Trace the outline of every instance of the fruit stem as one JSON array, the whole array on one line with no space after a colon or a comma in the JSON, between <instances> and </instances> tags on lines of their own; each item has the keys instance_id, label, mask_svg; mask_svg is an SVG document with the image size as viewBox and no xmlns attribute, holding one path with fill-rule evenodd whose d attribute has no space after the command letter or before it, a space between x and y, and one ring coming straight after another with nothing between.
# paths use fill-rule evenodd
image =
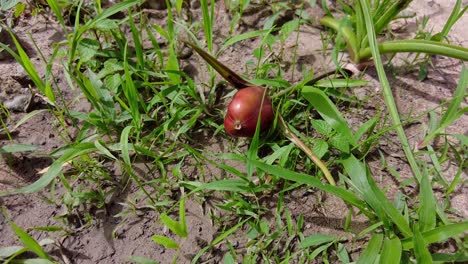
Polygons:
<instances>
[{"instance_id":1,"label":"fruit stem","mask_svg":"<svg viewBox=\"0 0 468 264\"><path fill-rule=\"evenodd\" d=\"M280 128L282 131L285 137L286 137L298 147L314 162L314 164L318 166L324 175L327 180L332 186L336 186L336 183L327 167L326 166L323 161L321 161L313 151L291 131L287 124L284 120L280 113L279 115L278 113L278 119Z\"/></svg>"}]
</instances>

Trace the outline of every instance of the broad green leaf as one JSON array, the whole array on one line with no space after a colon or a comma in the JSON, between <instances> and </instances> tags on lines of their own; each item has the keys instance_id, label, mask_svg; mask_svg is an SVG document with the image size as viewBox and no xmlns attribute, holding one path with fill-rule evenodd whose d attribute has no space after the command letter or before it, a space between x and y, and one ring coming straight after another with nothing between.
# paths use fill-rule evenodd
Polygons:
<instances>
[{"instance_id":1,"label":"broad green leaf","mask_svg":"<svg viewBox=\"0 0 468 264\"><path fill-rule=\"evenodd\" d=\"M129 166L131 166L131 164L129 152L129 141L128 143L129 134L133 126L127 126L122 130L120 142L121 144L122 157L125 163Z\"/></svg>"},{"instance_id":2,"label":"broad green leaf","mask_svg":"<svg viewBox=\"0 0 468 264\"><path fill-rule=\"evenodd\" d=\"M154 242L159 244L167 248L174 249L180 248L179 247L178 243L171 239L167 237L158 235L153 235L151 238Z\"/></svg>"},{"instance_id":3,"label":"broad green leaf","mask_svg":"<svg viewBox=\"0 0 468 264\"><path fill-rule=\"evenodd\" d=\"M445 111L443 116L442 116L438 127L434 130L426 137L421 145L424 146L426 145L445 129L459 118L465 113L468 112L468 108L466 108L459 110L461 104L465 97L467 91L468 85L468 69L464 66L462 69L457 87L447 110Z\"/></svg>"},{"instance_id":4,"label":"broad green leaf","mask_svg":"<svg viewBox=\"0 0 468 264\"><path fill-rule=\"evenodd\" d=\"M8 258L18 253L23 252L26 250L25 247L19 246L10 246L6 247L0 248L0 260Z\"/></svg>"},{"instance_id":5,"label":"broad green leaf","mask_svg":"<svg viewBox=\"0 0 468 264\"><path fill-rule=\"evenodd\" d=\"M184 229L180 223L172 219L172 218L165 214L161 214L160 217L160 218L164 225L166 225L170 230L176 234L181 237L185 237L188 235L187 232L186 228Z\"/></svg>"},{"instance_id":6,"label":"broad green leaf","mask_svg":"<svg viewBox=\"0 0 468 264\"><path fill-rule=\"evenodd\" d=\"M118 25L115 21L116 20L108 19L107 18L97 22L94 26L95 29L106 32L118 29L119 26Z\"/></svg>"},{"instance_id":7,"label":"broad green leaf","mask_svg":"<svg viewBox=\"0 0 468 264\"><path fill-rule=\"evenodd\" d=\"M35 182L29 185L16 190L0 192L0 196L11 195L9 194L30 193L37 192L45 187L57 177L61 171L63 166L66 162L70 161L79 156L97 150L93 143L87 142L83 142L85 143L80 143L74 146L68 147L64 149L62 156L52 163L45 174Z\"/></svg>"},{"instance_id":8,"label":"broad green leaf","mask_svg":"<svg viewBox=\"0 0 468 264\"><path fill-rule=\"evenodd\" d=\"M256 167L268 173L283 179L293 181L298 183L305 184L312 186L330 193L340 198L347 203L357 207L362 213L368 214L367 208L366 204L355 195L351 192L341 187L332 186L323 184L318 178L305 174L299 173L275 166L266 164L258 161L251 161Z\"/></svg>"},{"instance_id":9,"label":"broad green leaf","mask_svg":"<svg viewBox=\"0 0 468 264\"><path fill-rule=\"evenodd\" d=\"M49 259L48 255L47 254L42 248L37 241L33 238L26 232L24 231L10 220L8 220L9 224L20 239L23 244L30 250L32 251L40 257L44 259Z\"/></svg>"},{"instance_id":10,"label":"broad green leaf","mask_svg":"<svg viewBox=\"0 0 468 264\"><path fill-rule=\"evenodd\" d=\"M186 199L185 197L180 201L179 212L179 222L181 229L181 234L185 234L185 237L188 236L187 225L185 215L185 207Z\"/></svg>"},{"instance_id":11,"label":"broad green leaf","mask_svg":"<svg viewBox=\"0 0 468 264\"><path fill-rule=\"evenodd\" d=\"M319 133L324 136L329 137L332 135L332 128L328 123L323 120L319 120L315 119L311 122L312 127Z\"/></svg>"},{"instance_id":12,"label":"broad green leaf","mask_svg":"<svg viewBox=\"0 0 468 264\"><path fill-rule=\"evenodd\" d=\"M399 264L401 260L402 251L402 247L401 242L396 236L395 238L389 239L390 238L385 238L381 255L380 260L380 264Z\"/></svg>"},{"instance_id":13,"label":"broad green leaf","mask_svg":"<svg viewBox=\"0 0 468 264\"><path fill-rule=\"evenodd\" d=\"M398 227L405 237L410 237L412 233L408 223L403 216L386 197L384 193L378 188L369 172L366 168L365 165L352 155L350 155L341 161L352 182L357 189L363 196L366 202L374 209L381 220L385 223L390 219ZM386 217L383 213L385 211Z\"/></svg>"},{"instance_id":14,"label":"broad green leaf","mask_svg":"<svg viewBox=\"0 0 468 264\"><path fill-rule=\"evenodd\" d=\"M246 218L234 226L224 231L217 237L207 246L199 251L197 254L191 261L192 264L198 263L199 258L204 254L207 250L216 245L225 239L233 233L238 229L244 225L247 221L251 220L250 218Z\"/></svg>"},{"instance_id":15,"label":"broad green leaf","mask_svg":"<svg viewBox=\"0 0 468 264\"><path fill-rule=\"evenodd\" d=\"M1 0L0 3L0 10L2 11L6 11L12 8L17 5L17 4L21 2L18 0Z\"/></svg>"},{"instance_id":16,"label":"broad green leaf","mask_svg":"<svg viewBox=\"0 0 468 264\"><path fill-rule=\"evenodd\" d=\"M145 258L137 256L129 256L129 259L134 262L140 264L157 264L159 263L150 259Z\"/></svg>"},{"instance_id":17,"label":"broad green leaf","mask_svg":"<svg viewBox=\"0 0 468 264\"><path fill-rule=\"evenodd\" d=\"M383 239L383 235L381 234L373 234L368 244L366 249L363 252L357 261L356 264L371 264L375 263L379 256L380 251L382 244Z\"/></svg>"},{"instance_id":18,"label":"broad green leaf","mask_svg":"<svg viewBox=\"0 0 468 264\"><path fill-rule=\"evenodd\" d=\"M332 236L323 234L316 234L304 238L299 245L299 248L303 249L309 247L314 247L327 243L331 242L336 240L336 238Z\"/></svg>"},{"instance_id":19,"label":"broad green leaf","mask_svg":"<svg viewBox=\"0 0 468 264\"><path fill-rule=\"evenodd\" d=\"M322 158L328 151L329 150L329 146L327 142L323 140L319 139L314 139L316 140L312 140L313 144L313 150L315 154L316 154L318 158Z\"/></svg>"},{"instance_id":20,"label":"broad green leaf","mask_svg":"<svg viewBox=\"0 0 468 264\"><path fill-rule=\"evenodd\" d=\"M350 150L349 147L350 144L349 139L342 134L340 133L335 134L337 135L332 136L332 138L330 138L330 144L336 148L344 153L349 153Z\"/></svg>"},{"instance_id":21,"label":"broad green leaf","mask_svg":"<svg viewBox=\"0 0 468 264\"><path fill-rule=\"evenodd\" d=\"M356 145L353 134L351 130L343 117L336 107L333 103L324 92L316 88L309 86L303 86L302 94L309 102L319 113L322 118L336 131L344 136L349 139L352 145Z\"/></svg>"},{"instance_id":22,"label":"broad green leaf","mask_svg":"<svg viewBox=\"0 0 468 264\"><path fill-rule=\"evenodd\" d=\"M418 225L416 225L414 229L414 235L413 240L415 247L414 246L414 251L417 263L432 263L432 257L427 246L428 246L424 238L419 230Z\"/></svg>"},{"instance_id":23,"label":"broad green leaf","mask_svg":"<svg viewBox=\"0 0 468 264\"><path fill-rule=\"evenodd\" d=\"M114 160L118 160L117 159L103 144L98 140L97 140L93 143L95 143L95 146L97 149L98 150L108 157Z\"/></svg>"},{"instance_id":24,"label":"broad green leaf","mask_svg":"<svg viewBox=\"0 0 468 264\"><path fill-rule=\"evenodd\" d=\"M34 145L24 144L9 144L2 147L0 147L0 154L5 153L25 152L33 151L37 149L38 149L38 147Z\"/></svg>"},{"instance_id":25,"label":"broad green leaf","mask_svg":"<svg viewBox=\"0 0 468 264\"><path fill-rule=\"evenodd\" d=\"M468 221L465 222L457 223L443 226L434 228L433 230L428 231L421 234L427 244L437 243L442 242L450 238L455 237L462 234L468 230ZM402 240L403 249L408 250L414 247L414 242L412 236Z\"/></svg>"},{"instance_id":26,"label":"broad green leaf","mask_svg":"<svg viewBox=\"0 0 468 264\"><path fill-rule=\"evenodd\" d=\"M430 181L427 173L423 173L420 185L420 193L419 198L420 202L419 211L418 209L420 231L423 232L432 230L436 225L436 202Z\"/></svg>"}]
</instances>

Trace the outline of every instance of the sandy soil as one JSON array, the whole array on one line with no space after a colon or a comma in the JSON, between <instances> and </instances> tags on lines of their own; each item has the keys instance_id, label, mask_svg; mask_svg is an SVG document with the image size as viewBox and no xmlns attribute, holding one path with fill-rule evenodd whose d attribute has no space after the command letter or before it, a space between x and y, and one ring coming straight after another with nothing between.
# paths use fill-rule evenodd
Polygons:
<instances>
[{"instance_id":1,"label":"sandy soil","mask_svg":"<svg viewBox=\"0 0 468 264\"><path fill-rule=\"evenodd\" d=\"M51 201L49 190L29 195L15 195L0 198L0 205L6 207L9 217L19 226L25 229L42 226L62 226L65 231L53 232L31 231L32 236L38 240L50 237L57 241L60 250L55 246L46 246L50 253L65 263L126 263L131 255L154 259L161 263L171 263L175 251L166 249L152 242L150 237L155 234L170 236L170 232L159 223L157 212L143 209L138 215L133 214L123 217L113 217L125 210L121 203L134 196L139 190L134 186L130 186L123 191L114 193L103 208L86 207L78 208L76 214L67 214L67 209L59 205L59 201ZM441 57L434 57L435 69L430 69L427 79L418 82L418 72L399 60L387 71L402 117L418 116L451 97L455 89L462 64L458 61ZM342 228L347 208L338 198L299 188L287 195L285 202L296 220L300 213L306 218L305 234L322 233L349 236ZM282 58L287 75L284 77L293 83L299 81L302 68L314 69L318 73L330 70L332 63L328 55L323 53L319 26L302 26L297 42L298 64L291 62L296 35L287 40ZM12 113L12 125L33 110L47 109L47 104L40 98L32 95L28 88L32 83L24 71L13 59L0 59L0 99L4 102L10 102L21 95L23 102ZM200 201L188 200L187 205L187 220L190 236L186 239L173 238L182 243L178 263L186 263L202 248L216 237L216 232L223 227L213 225L206 205ZM0 191L23 186L40 178L39 172L51 164L50 158L26 153L0 156ZM21 18L14 28L17 35L26 45L39 73L44 74L44 66L28 36L29 32L45 57L51 57L51 44L63 39L63 34L55 23L39 16ZM50 112L45 111L32 118L13 132L13 140L17 143L39 145L41 153L47 153L61 146L67 138ZM378 154L369 163L379 184L387 187L388 197L394 197L399 183L412 176L395 135L391 132L379 147L383 152L388 163L399 171L402 177L401 181L397 181L386 171L382 171ZM362 108L343 110L350 123L358 125L363 123L378 110L377 105L385 105L379 94L380 88L374 69L369 69L363 78L370 81L368 86L356 89L352 92L359 98L366 99ZM419 20L425 15L430 17L428 27L437 32L442 28L451 11L454 1L431 1L417 0L408 8L416 13ZM242 42L224 51L218 59L229 65L233 65L236 72L245 72L244 63L253 58L252 52L259 43L257 39ZM223 1L218 1L216 6L215 33L215 43L217 48L228 34L230 19L223 6ZM236 31L240 33L261 28L269 12L258 10L245 15ZM459 187L451 200L453 208L464 218L468 217L468 191L466 187ZM455 44L468 46L467 14L454 27L450 34L450 40ZM0 247L20 244L4 217L0 214ZM427 124L427 117L423 117L420 121L405 128L413 146L423 138ZM195 55L181 64L198 81L206 80L207 74ZM64 96L67 100L78 97L77 91L69 88L58 61L53 68ZM220 138L214 138L201 143L213 152L226 152L228 142ZM394 26L400 29L396 34L413 35L416 28L415 19L397 22ZM217 263L227 251L226 247L218 246L202 258L211 263ZM449 132L467 134L468 117L466 115L449 128ZM271 209L273 215L276 208L277 197L273 194L265 198L265 205ZM351 228L357 231L364 229L367 225L365 219L356 218ZM219 169L208 166L205 171L207 180L222 173ZM231 243L239 245L240 253L246 237L239 234L230 239ZM91 109L88 103L79 101L72 106L77 110L84 111ZM320 17L323 12L317 7L306 10L311 17ZM188 160L183 170L188 173L194 173L194 166ZM0 133L0 147L8 143L8 139ZM452 176L456 168L448 166L446 174ZM58 185L55 198L59 197L64 188ZM415 191L413 185L403 189L409 193ZM246 170L243 164L236 164L240 171ZM90 221L86 221L85 212L89 212ZM296 65L295 76L290 65ZM118 168L113 176L120 177ZM147 172L142 168L141 176Z\"/></svg>"}]
</instances>

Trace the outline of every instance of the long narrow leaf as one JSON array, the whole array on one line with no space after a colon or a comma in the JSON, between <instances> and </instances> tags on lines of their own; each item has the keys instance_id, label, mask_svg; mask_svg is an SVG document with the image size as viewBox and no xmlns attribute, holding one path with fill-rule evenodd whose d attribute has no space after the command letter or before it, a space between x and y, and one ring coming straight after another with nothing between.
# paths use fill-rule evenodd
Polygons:
<instances>
[{"instance_id":1,"label":"long narrow leaf","mask_svg":"<svg viewBox=\"0 0 468 264\"><path fill-rule=\"evenodd\" d=\"M320 180L309 175L299 173L275 166L266 164L262 162L256 161L251 161L256 167L272 175L288 180L303 184L306 184L312 186L330 193L340 198L345 202L350 204L356 207L362 211L366 215L370 216L367 207L363 201L359 199L356 195L347 190L340 187L332 186L323 184Z\"/></svg>"},{"instance_id":2,"label":"long narrow leaf","mask_svg":"<svg viewBox=\"0 0 468 264\"><path fill-rule=\"evenodd\" d=\"M383 264L397 264L401 263L402 247L401 242L399 238L395 237L396 238L388 239L390 238L385 238L381 255L380 259L380 263Z\"/></svg>"},{"instance_id":3,"label":"long narrow leaf","mask_svg":"<svg viewBox=\"0 0 468 264\"><path fill-rule=\"evenodd\" d=\"M420 187L420 196L419 194L420 205L418 215L419 213L419 221L420 231L423 232L431 230L436 226L436 210L434 210L437 205L435 199L431 184L428 176L425 172L422 176Z\"/></svg>"},{"instance_id":4,"label":"long narrow leaf","mask_svg":"<svg viewBox=\"0 0 468 264\"><path fill-rule=\"evenodd\" d=\"M64 164L69 161L81 155L97 150L94 143L89 142L85 142L68 148L63 152L62 156L52 163L45 174L39 179L35 182L27 186L20 188L16 190L0 192L0 196L23 193L31 193L36 192L44 188L58 176L61 171Z\"/></svg>"},{"instance_id":5,"label":"long narrow leaf","mask_svg":"<svg viewBox=\"0 0 468 264\"><path fill-rule=\"evenodd\" d=\"M370 264L375 263L379 255L381 246L382 246L383 236L382 234L373 234L366 248L356 263L359 264Z\"/></svg>"},{"instance_id":6,"label":"long narrow leaf","mask_svg":"<svg viewBox=\"0 0 468 264\"><path fill-rule=\"evenodd\" d=\"M384 99L390 115L393 124L400 140L401 145L404 151L413 173L417 180L420 181L422 176L419 168L417 164L402 125L390 85L385 73L380 55L379 47L378 47L372 19L370 13L369 2L366 0L360 0L361 6L365 20L370 49L381 85L383 90Z\"/></svg>"},{"instance_id":7,"label":"long narrow leaf","mask_svg":"<svg viewBox=\"0 0 468 264\"><path fill-rule=\"evenodd\" d=\"M468 230L468 222L463 222L437 227L432 230L422 233L422 236L427 244L442 242L452 237L455 237L462 234ZM403 240L402 241L403 249L406 250L410 249L414 247L414 242L412 236Z\"/></svg>"},{"instance_id":8,"label":"long narrow leaf","mask_svg":"<svg viewBox=\"0 0 468 264\"><path fill-rule=\"evenodd\" d=\"M332 127L339 133L346 137L352 145L356 145L353 134L346 121L333 103L323 91L319 89L309 86L305 86L302 91L302 94L309 102L319 113L322 118Z\"/></svg>"},{"instance_id":9,"label":"long narrow leaf","mask_svg":"<svg viewBox=\"0 0 468 264\"><path fill-rule=\"evenodd\" d=\"M352 155L342 161L346 172L349 174L352 180L362 192L367 202L376 210L378 215L380 215L382 221L387 222L387 218L380 213L383 212L388 216L399 229L406 238L412 236L412 232L408 223L403 216L386 197L377 186L371 176L365 168L364 164L359 161Z\"/></svg>"}]
</instances>

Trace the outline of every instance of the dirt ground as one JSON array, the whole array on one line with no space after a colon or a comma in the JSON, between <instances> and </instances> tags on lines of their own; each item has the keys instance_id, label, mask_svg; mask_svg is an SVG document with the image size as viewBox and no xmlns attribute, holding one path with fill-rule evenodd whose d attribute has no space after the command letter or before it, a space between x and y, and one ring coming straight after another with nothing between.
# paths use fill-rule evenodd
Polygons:
<instances>
[{"instance_id":1,"label":"dirt ground","mask_svg":"<svg viewBox=\"0 0 468 264\"><path fill-rule=\"evenodd\" d=\"M143 211L137 216L113 217L125 209L120 202L134 196L139 188L129 187L123 192L113 195L104 208L80 208L89 211L90 221L71 218L67 227L60 218L68 211L50 200L49 190L29 195L14 195L0 198L0 206L5 206L9 216L17 225L26 230L34 227L49 226L62 226L67 231L47 232L34 230L29 233L38 241L50 237L58 243L61 250L54 246L46 246L50 253L65 263L127 263L131 255L154 259L161 263L172 263L174 252L152 242L150 236L157 234L170 236L170 232L157 221L158 215L153 211ZM429 71L428 78L418 82L418 72L407 68L403 62L388 71L390 82L402 117L416 116L436 106L453 95L462 65L459 61L436 56L433 61L437 68ZM342 229L347 207L338 199L331 196L319 197L311 192L304 196L305 190L296 190L286 196L286 204L295 218L302 213L306 221L304 234L322 233L326 234L347 235ZM12 104L12 119L14 124L33 110L47 109L47 105L41 98L34 96L28 88L32 83L21 66L12 59L5 58L0 61L0 98L3 102ZM57 24L40 16L22 18L14 28L17 35L25 44L40 74L44 74L44 66L29 37L29 32L46 59L51 56L51 45L63 39L63 34ZM178 263L188 263L197 252L215 238L219 227L214 226L206 209L199 201L189 200L187 206L188 238L183 240L173 237L182 243ZM0 155L0 191L19 187L33 182L40 177L40 171L51 164L51 158L26 154ZM40 152L47 153L63 145L63 134L53 116L46 110L32 118L13 132L13 142L40 146ZM291 68L287 70L286 79L293 83L299 81L301 67L312 69L319 73L331 68L332 63L329 56L323 53L319 26L304 26L299 34L297 50L298 62L294 79ZM380 89L375 72L370 68L363 78L371 82L365 87L357 88L352 92L359 98L369 98L359 110L348 109L345 114L351 124L361 124L376 112L376 105L384 105L383 100L379 95ZM448 17L455 2L442 0L431 1L417 0L412 3L409 10L416 12L418 19L429 15L428 28L433 28L434 33L440 31ZM225 50L218 59L229 65L238 65L235 72L242 72L246 61L253 58L252 52L259 44L258 39L243 42ZM403 179L412 177L395 135L390 133L380 147L385 155L387 162L401 174ZM225 11L223 1L217 1L214 37L217 47L226 37L230 18ZM385 171L381 171L380 161L377 156L370 164L376 179L381 186L386 186L390 198L396 193L398 182ZM256 11L245 15L236 31L243 32L262 28L268 12ZM451 200L452 206L462 218L468 218L468 191L465 185L456 190ZM468 46L467 14L453 28L449 36L454 45ZM0 247L21 244L2 215L0 215ZM427 126L427 118L421 118L422 122L409 125L406 130L413 146L422 139L424 130ZM58 61L54 68L58 84L67 99L80 97L75 90L69 88ZM413 35L416 29L415 19L410 19L394 24L400 34ZM212 138L203 143L212 152L224 152L228 148L222 138ZM452 133L467 134L468 116L465 115L447 130ZM221 246L208 253L202 259L211 263L218 263L227 249ZM291 37L286 43L283 61L291 64L292 52L297 39ZM192 73L196 81L205 80L206 74L203 67ZM91 109L88 103L78 101L73 106L76 110L85 111ZM357 219L351 227L355 230L363 230L367 225L366 221ZM318 8L309 8L305 9L311 17L319 17L324 13ZM219 169L207 167L207 180L222 173ZM189 69L196 69L196 58L181 63ZM277 197L272 196L266 203L274 213ZM243 245L243 236L235 236L230 243ZM0 146L8 145L9 141L0 131ZM446 174L453 175L456 168L448 166ZM63 187L57 186L56 197L61 193ZM190 173L192 165L188 164L184 170ZM245 170L243 163L238 165L240 171ZM411 193L411 185L406 190ZM115 177L119 177L117 168Z\"/></svg>"}]
</instances>

